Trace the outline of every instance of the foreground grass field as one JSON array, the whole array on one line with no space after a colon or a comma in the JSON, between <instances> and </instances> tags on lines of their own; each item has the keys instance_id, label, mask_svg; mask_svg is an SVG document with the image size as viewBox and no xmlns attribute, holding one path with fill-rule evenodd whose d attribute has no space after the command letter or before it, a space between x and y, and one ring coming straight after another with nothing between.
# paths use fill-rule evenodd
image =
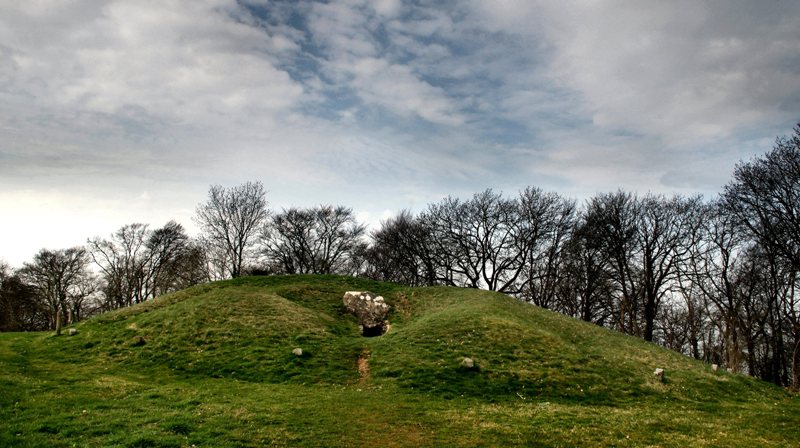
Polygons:
<instances>
[{"instance_id":1,"label":"foreground grass field","mask_svg":"<svg viewBox=\"0 0 800 448\"><path fill-rule=\"evenodd\" d=\"M342 277L253 277L199 286L132 308L108 314L77 325L78 335L0 334L0 446L240 447L275 446L663 446L800 446L800 398L768 384L747 377L712 371L709 367L653 345L483 291L449 288L412 288ZM340 298L347 290L369 290L383 295L392 306L390 332L374 339L361 337L355 318L346 314ZM666 370L664 382L657 381L652 373L657 366ZM472 370L459 366L464 356L477 362ZM303 357L291 353L295 347L303 348Z\"/></svg>"}]
</instances>

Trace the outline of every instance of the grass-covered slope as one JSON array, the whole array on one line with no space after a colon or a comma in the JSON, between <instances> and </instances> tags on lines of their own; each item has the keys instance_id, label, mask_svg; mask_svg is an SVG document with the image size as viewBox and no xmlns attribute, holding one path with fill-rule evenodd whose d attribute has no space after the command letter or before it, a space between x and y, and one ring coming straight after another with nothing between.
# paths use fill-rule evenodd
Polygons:
<instances>
[{"instance_id":1,"label":"grass-covered slope","mask_svg":"<svg viewBox=\"0 0 800 448\"><path fill-rule=\"evenodd\" d=\"M489 292L450 288L411 288L350 278L301 276L295 277L254 277L199 286L75 325L77 336L44 334L0 334L0 446L651 446L796 446L800 444L800 400L780 389L746 377L719 372L670 351ZM389 333L373 339L360 336L356 319L345 312L341 297L347 290L367 290L383 295L391 306ZM665 381L656 381L653 369L665 368ZM472 369L459 365L464 356L476 361ZM291 354L299 346L303 356Z\"/></svg>"}]
</instances>

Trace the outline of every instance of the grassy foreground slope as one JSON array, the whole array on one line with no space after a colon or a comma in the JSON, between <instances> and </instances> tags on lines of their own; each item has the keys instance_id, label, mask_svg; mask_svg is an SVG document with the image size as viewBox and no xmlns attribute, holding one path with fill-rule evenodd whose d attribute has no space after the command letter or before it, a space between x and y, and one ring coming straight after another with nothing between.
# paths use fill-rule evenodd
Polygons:
<instances>
[{"instance_id":1,"label":"grassy foreground slope","mask_svg":"<svg viewBox=\"0 0 800 448\"><path fill-rule=\"evenodd\" d=\"M327 446L800 446L800 398L763 382L721 372L654 345L484 291L449 288L412 288L344 277L290 276L245 278L199 286L77 324L78 335L56 337L50 333L0 334L0 446L118 446L122 447ZM361 337L355 318L346 314L340 298L347 290L369 290L383 295L392 307L390 332L374 339ZM656 367L666 369L664 382L656 381L652 373ZM476 360L472 370L459 366L463 356ZM305 352L299 357L291 353L297 346Z\"/></svg>"}]
</instances>

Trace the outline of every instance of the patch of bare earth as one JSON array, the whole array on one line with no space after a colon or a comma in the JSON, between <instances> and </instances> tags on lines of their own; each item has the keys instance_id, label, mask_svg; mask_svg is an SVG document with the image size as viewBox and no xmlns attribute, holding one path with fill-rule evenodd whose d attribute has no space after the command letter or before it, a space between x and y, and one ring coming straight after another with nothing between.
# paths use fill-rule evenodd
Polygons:
<instances>
[{"instance_id":1,"label":"patch of bare earth","mask_svg":"<svg viewBox=\"0 0 800 448\"><path fill-rule=\"evenodd\" d=\"M357 360L357 368L359 375L359 383L363 383L369 380L370 376L370 372L369 361L370 354L369 350L365 348L362 351Z\"/></svg>"}]
</instances>

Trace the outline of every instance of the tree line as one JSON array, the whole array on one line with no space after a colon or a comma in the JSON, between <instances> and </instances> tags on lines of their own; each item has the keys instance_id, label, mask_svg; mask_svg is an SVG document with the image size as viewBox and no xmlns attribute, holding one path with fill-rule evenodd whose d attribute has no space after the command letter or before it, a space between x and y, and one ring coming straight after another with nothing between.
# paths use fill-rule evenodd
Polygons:
<instances>
[{"instance_id":1,"label":"tree line","mask_svg":"<svg viewBox=\"0 0 800 448\"><path fill-rule=\"evenodd\" d=\"M95 314L129 306L200 283L255 274L321 274L336 273L357 275L364 270L355 262L366 249L366 227L356 221L351 208L323 205L306 209L292 208L275 214L269 210L263 185L259 182L249 182L232 188L211 186L207 201L197 206L194 218L202 233L194 238L189 236L182 225L173 220L154 230L147 224L136 223L125 225L109 236L89 238L84 246L57 250L43 249L19 269L13 269L5 263L0 263L0 331L31 331L55 329L60 315L62 325L75 322Z\"/></svg>"},{"instance_id":2,"label":"tree line","mask_svg":"<svg viewBox=\"0 0 800 448\"><path fill-rule=\"evenodd\" d=\"M262 183L250 182L231 188L211 186L207 200L197 206L194 218L202 234L192 239L175 221L153 230L142 224L126 225L108 238L90 238L84 247L53 251L44 249L18 271L0 265L0 330L31 330L53 328L58 311L72 321L98 312L127 306L201 282L254 274L347 274L417 286L447 285L495 290L555 311L648 340L709 363L714 363L785 386L800 387L800 304L795 293L800 267L800 124L791 136L778 139L773 149L762 157L739 163L720 196L708 201L699 196L636 194L622 190L598 194L582 202L531 186L510 197L489 189L465 199L446 197L415 214L405 210L368 233L349 208L326 205L270 211Z\"/></svg>"}]
</instances>

